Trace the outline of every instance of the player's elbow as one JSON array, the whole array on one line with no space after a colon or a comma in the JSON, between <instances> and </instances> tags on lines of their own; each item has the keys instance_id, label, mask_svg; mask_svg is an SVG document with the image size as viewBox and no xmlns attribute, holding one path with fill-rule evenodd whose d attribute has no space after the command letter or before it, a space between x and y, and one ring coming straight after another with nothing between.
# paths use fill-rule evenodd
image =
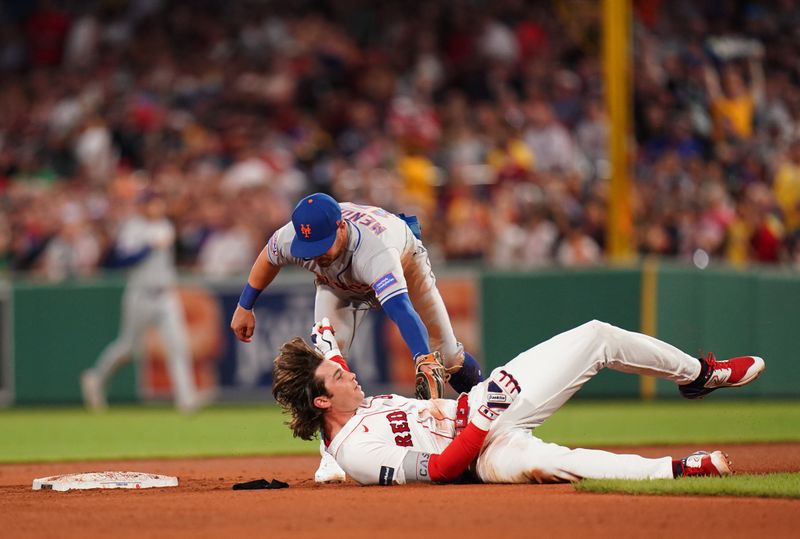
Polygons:
<instances>
[{"instance_id":1,"label":"player's elbow","mask_svg":"<svg viewBox=\"0 0 800 539\"><path fill-rule=\"evenodd\" d=\"M463 472L463 470L460 466L448 465L448 463L442 459L440 454L431 454L428 468L430 480L437 483L451 483L457 480Z\"/></svg>"}]
</instances>

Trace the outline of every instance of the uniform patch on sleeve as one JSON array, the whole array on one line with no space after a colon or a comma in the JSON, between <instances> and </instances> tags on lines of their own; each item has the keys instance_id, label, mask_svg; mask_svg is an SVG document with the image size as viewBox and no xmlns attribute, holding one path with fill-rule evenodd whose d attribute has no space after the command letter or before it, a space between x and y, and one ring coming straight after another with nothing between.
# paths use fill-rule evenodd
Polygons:
<instances>
[{"instance_id":1,"label":"uniform patch on sleeve","mask_svg":"<svg viewBox=\"0 0 800 539\"><path fill-rule=\"evenodd\" d=\"M398 283L393 273L388 273L381 277L376 280L372 285L372 287L376 294L380 294L384 290L392 285Z\"/></svg>"},{"instance_id":2,"label":"uniform patch on sleeve","mask_svg":"<svg viewBox=\"0 0 800 539\"><path fill-rule=\"evenodd\" d=\"M389 486L393 485L393 478L395 473L395 469L391 467L385 466L381 466L379 477L379 484L385 486Z\"/></svg>"},{"instance_id":3,"label":"uniform patch on sleeve","mask_svg":"<svg viewBox=\"0 0 800 539\"><path fill-rule=\"evenodd\" d=\"M278 234L277 230L272 236L269 241L269 248L273 255L277 256L278 250L278 245L277 240Z\"/></svg>"}]
</instances>

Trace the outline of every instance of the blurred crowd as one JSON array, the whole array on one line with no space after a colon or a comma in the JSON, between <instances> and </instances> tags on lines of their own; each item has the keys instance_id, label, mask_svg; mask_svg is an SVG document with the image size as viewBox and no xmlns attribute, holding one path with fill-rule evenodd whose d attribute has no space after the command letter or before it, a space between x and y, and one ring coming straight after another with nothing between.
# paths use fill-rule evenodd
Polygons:
<instances>
[{"instance_id":1,"label":"blurred crowd","mask_svg":"<svg viewBox=\"0 0 800 539\"><path fill-rule=\"evenodd\" d=\"M0 2L0 267L53 279L87 275L107 267L119 224L136 211L137 192L146 187L165 193L178 234L178 263L186 270L217 278L245 274L272 231L288 221L295 200L322 189L338 198L420 215L425 242L439 261L473 261L495 267L581 266L603 263L609 174L600 35L600 1L461 0L195 1L141 0ZM634 1L632 207L636 252L691 260L800 265L800 8L792 1Z\"/></svg>"}]
</instances>

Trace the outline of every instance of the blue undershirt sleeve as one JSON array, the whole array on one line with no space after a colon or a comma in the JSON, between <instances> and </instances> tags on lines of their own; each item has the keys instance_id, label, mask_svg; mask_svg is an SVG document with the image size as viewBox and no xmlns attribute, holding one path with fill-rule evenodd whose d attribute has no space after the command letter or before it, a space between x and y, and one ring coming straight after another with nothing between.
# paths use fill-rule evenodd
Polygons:
<instances>
[{"instance_id":1,"label":"blue undershirt sleeve","mask_svg":"<svg viewBox=\"0 0 800 539\"><path fill-rule=\"evenodd\" d=\"M115 250L111 258L111 262L109 263L109 267L114 268L125 268L134 265L139 262L151 252L152 248L148 246L134 252L123 253L118 250Z\"/></svg>"},{"instance_id":2,"label":"blue undershirt sleeve","mask_svg":"<svg viewBox=\"0 0 800 539\"><path fill-rule=\"evenodd\" d=\"M428 333L418 314L414 309L406 292L392 297L384 302L382 306L387 315L393 320L398 327L403 338L410 350L413 357L422 354L426 354L430 352L428 341Z\"/></svg>"}]
</instances>

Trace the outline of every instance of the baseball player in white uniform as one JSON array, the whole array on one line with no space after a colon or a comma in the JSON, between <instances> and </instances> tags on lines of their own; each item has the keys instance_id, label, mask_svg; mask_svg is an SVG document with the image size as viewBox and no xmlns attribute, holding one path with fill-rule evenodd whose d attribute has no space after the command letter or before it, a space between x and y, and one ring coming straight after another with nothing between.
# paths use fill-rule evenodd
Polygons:
<instances>
[{"instance_id":1,"label":"baseball player in white uniform","mask_svg":"<svg viewBox=\"0 0 800 539\"><path fill-rule=\"evenodd\" d=\"M720 451L696 453L682 459L652 458L587 449L572 449L540 440L531 433L603 367L629 373L653 375L676 382L683 397L700 398L719 388L742 386L755 380L765 368L764 360L753 355L718 361L711 355L699 360L660 340L594 320L556 336L524 352L457 399L414 400L391 394L365 398L354 374L350 373L337 348L327 319L315 325L311 335L316 351L298 337L284 345L275 361L273 393L277 401L292 415L290 426L297 437L310 438L322 427L327 452L359 483L389 485L416 482L449 482L458 480L469 469L481 482L496 483L566 482L586 478L652 479L697 475L724 475L732 473L727 456Z\"/></svg>"},{"instance_id":2,"label":"baseball player in white uniform","mask_svg":"<svg viewBox=\"0 0 800 539\"><path fill-rule=\"evenodd\" d=\"M292 220L274 233L254 263L232 319L231 328L241 341L250 342L255 326L255 318L252 309L257 297L276 277L281 267L291 264L304 268L316 275L315 319L329 318L337 329L336 338L343 355L347 357L356 329L370 309L380 306L397 325L414 358L416 369L416 393L419 398L441 398L446 380L458 392L465 392L481 380L480 366L456 339L446 308L438 290L427 252L419 238L418 222L412 217L398 216L380 208L345 202L340 204L327 194L315 193L301 200L293 211ZM344 474L321 447L322 463L314 478L321 482L344 480Z\"/></svg>"},{"instance_id":3,"label":"baseball player in white uniform","mask_svg":"<svg viewBox=\"0 0 800 539\"><path fill-rule=\"evenodd\" d=\"M180 301L175 290L176 278L173 247L175 240L175 229L166 216L166 202L157 192L145 191L139 198L142 212L131 217L121 226L114 254L114 266L129 268L128 282L122 300L121 326L119 336L104 349L94 367L85 371L80 379L84 403L90 410L101 410L107 407L105 387L112 374L141 350L146 329L152 326L158 327L166 350L167 363L177 408L185 412L192 412L201 404L194 381L184 316Z\"/></svg>"}]
</instances>

